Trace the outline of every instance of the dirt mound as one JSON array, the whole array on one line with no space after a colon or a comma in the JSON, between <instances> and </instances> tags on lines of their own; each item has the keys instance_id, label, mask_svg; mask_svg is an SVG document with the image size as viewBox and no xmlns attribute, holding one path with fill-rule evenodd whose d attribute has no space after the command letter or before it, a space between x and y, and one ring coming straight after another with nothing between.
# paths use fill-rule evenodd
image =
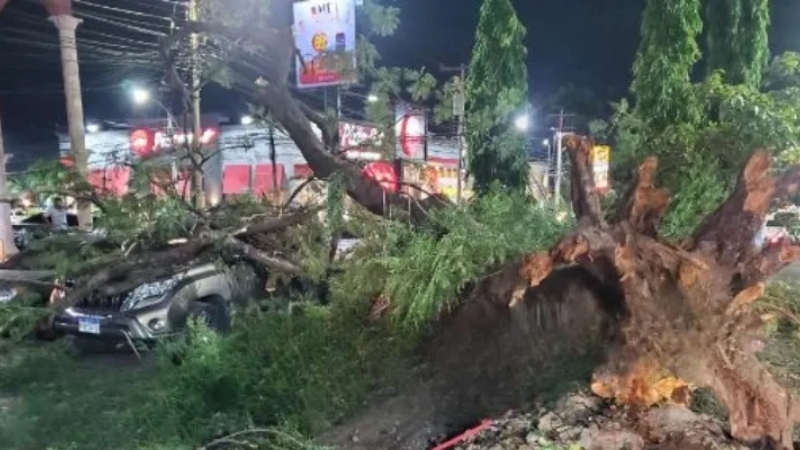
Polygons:
<instances>
[{"instance_id":1,"label":"dirt mound","mask_svg":"<svg viewBox=\"0 0 800 450\"><path fill-rule=\"evenodd\" d=\"M580 448L587 450L617 450L623 448L634 450L703 450L717 448L744 450L748 448L731 440L722 423L715 418L697 413L683 407L670 405L639 412L614 408L596 397L583 394L576 394L563 398L554 408L534 414L513 415L497 420L476 435L451 448L455 450L547 450Z\"/></svg>"},{"instance_id":2,"label":"dirt mound","mask_svg":"<svg viewBox=\"0 0 800 450\"><path fill-rule=\"evenodd\" d=\"M511 409L528 409L533 401L548 401L589 383L592 369L602 362L616 327L619 293L605 291L606 287L582 267L573 267L556 271L538 286L527 290L524 301L510 308L507 300L514 285L507 280L517 276L513 266L505 275L501 273L474 291L471 298L451 316L442 320L425 346L420 350L423 363L396 393L369 401L361 413L322 436L323 443L350 450L392 449L397 450L420 450L487 417L496 417Z\"/></svg>"}]
</instances>

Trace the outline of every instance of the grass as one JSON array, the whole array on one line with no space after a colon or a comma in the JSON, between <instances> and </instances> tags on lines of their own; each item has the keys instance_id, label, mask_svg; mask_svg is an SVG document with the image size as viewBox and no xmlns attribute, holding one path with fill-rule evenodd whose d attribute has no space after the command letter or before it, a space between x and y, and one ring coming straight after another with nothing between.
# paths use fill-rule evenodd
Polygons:
<instances>
[{"instance_id":1,"label":"grass","mask_svg":"<svg viewBox=\"0 0 800 450\"><path fill-rule=\"evenodd\" d=\"M110 360L106 358L76 359L60 344L24 347L3 354L0 369L0 395L12 404L0 419L0 448L26 450L42 449L65 450L77 449L86 450L117 448L140 449L139 443L147 440L148 431L137 414L140 405L152 402L156 381L152 368L121 358ZM126 444L119 442L124 435Z\"/></svg>"},{"instance_id":2,"label":"grass","mask_svg":"<svg viewBox=\"0 0 800 450\"><path fill-rule=\"evenodd\" d=\"M292 314L282 313L257 314L241 318L236 332L221 338L200 325L192 328L185 339L167 343L140 364L133 355L75 355L64 343L16 346L0 354L0 450L190 450L228 434L254 429L247 437L262 450L317 450L304 438L325 429L359 407L372 387L393 365L389 361L397 358L373 328L364 327L356 316L335 314L335 308L307 306Z\"/></svg>"}]
</instances>

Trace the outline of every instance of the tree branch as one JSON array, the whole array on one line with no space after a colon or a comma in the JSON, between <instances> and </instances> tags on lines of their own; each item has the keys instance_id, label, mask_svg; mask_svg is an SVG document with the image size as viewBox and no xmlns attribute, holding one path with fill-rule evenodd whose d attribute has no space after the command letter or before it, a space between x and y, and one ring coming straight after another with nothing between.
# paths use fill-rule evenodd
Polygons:
<instances>
[{"instance_id":1,"label":"tree branch","mask_svg":"<svg viewBox=\"0 0 800 450\"><path fill-rule=\"evenodd\" d=\"M277 218L273 218L245 226L245 227L234 232L233 235L238 238L252 236L251 235L272 233L301 223L315 216L322 208L311 208L298 213L285 215Z\"/></svg>"},{"instance_id":2,"label":"tree branch","mask_svg":"<svg viewBox=\"0 0 800 450\"><path fill-rule=\"evenodd\" d=\"M583 227L590 226L606 226L600 205L600 195L594 188L590 157L593 143L589 138L571 135L565 138L567 148L572 165L571 176L571 188L570 193L572 206L579 226Z\"/></svg>"},{"instance_id":3,"label":"tree branch","mask_svg":"<svg viewBox=\"0 0 800 450\"><path fill-rule=\"evenodd\" d=\"M55 272L47 270L35 271L37 270L22 270L0 269L0 281L13 283L18 282L22 283L29 282L33 282L37 283L46 278L51 278L55 276Z\"/></svg>"},{"instance_id":4,"label":"tree branch","mask_svg":"<svg viewBox=\"0 0 800 450\"><path fill-rule=\"evenodd\" d=\"M629 223L636 232L656 238L659 226L669 203L669 194L667 190L655 187L655 175L658 163L656 157L650 157L639 167L636 183L627 196L622 213L622 219Z\"/></svg>"},{"instance_id":5,"label":"tree branch","mask_svg":"<svg viewBox=\"0 0 800 450\"><path fill-rule=\"evenodd\" d=\"M750 157L740 175L733 191L726 201L712 214L708 216L698 228L689 244L689 250L699 250L713 255L722 266L733 267L750 257L755 250L753 243L756 235L763 225L775 192L775 181L770 172L772 163L770 155L765 151L758 151Z\"/></svg>"},{"instance_id":6,"label":"tree branch","mask_svg":"<svg viewBox=\"0 0 800 450\"><path fill-rule=\"evenodd\" d=\"M303 275L304 271L296 264L285 259L270 255L266 252L262 251L251 245L229 236L223 240L223 244L242 253L244 257L258 263L260 263L272 269L294 275Z\"/></svg>"},{"instance_id":7,"label":"tree branch","mask_svg":"<svg viewBox=\"0 0 800 450\"><path fill-rule=\"evenodd\" d=\"M53 305L60 311L72 306L102 287L115 281L123 279L131 273L139 271L143 268L158 268L156 270L165 274L170 273L175 267L188 265L203 251L207 249L215 242L211 239L206 238L192 241L184 245L158 252L146 253L127 260L122 260L82 279L76 280L76 288L71 291L60 301Z\"/></svg>"}]
</instances>

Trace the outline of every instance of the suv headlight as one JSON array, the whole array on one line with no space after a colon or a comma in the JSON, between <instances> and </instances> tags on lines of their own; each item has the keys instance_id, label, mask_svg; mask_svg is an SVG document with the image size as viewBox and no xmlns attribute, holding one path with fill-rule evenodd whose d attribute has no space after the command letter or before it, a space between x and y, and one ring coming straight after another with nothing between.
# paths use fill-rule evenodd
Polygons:
<instances>
[{"instance_id":1,"label":"suv headlight","mask_svg":"<svg viewBox=\"0 0 800 450\"><path fill-rule=\"evenodd\" d=\"M126 299L121 306L121 311L128 311L145 307L157 303L173 288L177 285L177 280L173 279L169 279L155 282L142 284L129 293Z\"/></svg>"},{"instance_id":2,"label":"suv headlight","mask_svg":"<svg viewBox=\"0 0 800 450\"><path fill-rule=\"evenodd\" d=\"M8 288L10 289L0 289L0 304L7 303L14 299L17 296L18 292L17 290L13 288Z\"/></svg>"}]
</instances>

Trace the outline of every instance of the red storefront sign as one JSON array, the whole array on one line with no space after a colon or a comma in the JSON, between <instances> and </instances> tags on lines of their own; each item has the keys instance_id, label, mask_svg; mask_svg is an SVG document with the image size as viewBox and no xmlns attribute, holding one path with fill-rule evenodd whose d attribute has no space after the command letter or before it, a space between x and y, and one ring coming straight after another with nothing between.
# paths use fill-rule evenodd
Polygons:
<instances>
[{"instance_id":1,"label":"red storefront sign","mask_svg":"<svg viewBox=\"0 0 800 450\"><path fill-rule=\"evenodd\" d=\"M377 161L367 164L362 170L362 174L378 182L383 189L389 192L398 192L400 185L400 179L393 163L384 161Z\"/></svg>"}]
</instances>

